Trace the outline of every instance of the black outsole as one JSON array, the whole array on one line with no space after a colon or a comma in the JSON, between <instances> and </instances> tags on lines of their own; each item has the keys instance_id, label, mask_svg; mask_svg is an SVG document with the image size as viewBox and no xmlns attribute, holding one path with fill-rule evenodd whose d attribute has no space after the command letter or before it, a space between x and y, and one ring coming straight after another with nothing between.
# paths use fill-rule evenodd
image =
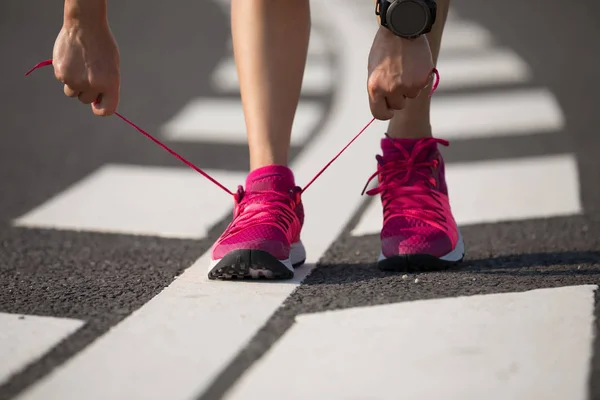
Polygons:
<instances>
[{"instance_id":1,"label":"black outsole","mask_svg":"<svg viewBox=\"0 0 600 400\"><path fill-rule=\"evenodd\" d=\"M236 250L231 252L221 259L212 269L208 275L209 279L214 280L239 280L256 279L283 280L293 278L294 273L287 268L278 260L266 251L258 250ZM303 264L304 260L292 266L297 267Z\"/></svg>"},{"instance_id":2,"label":"black outsole","mask_svg":"<svg viewBox=\"0 0 600 400\"><path fill-rule=\"evenodd\" d=\"M377 267L382 271L403 272L424 272L441 271L457 265L462 262L464 255L458 261L447 261L428 254L410 254L408 255L398 255L382 260L377 263Z\"/></svg>"}]
</instances>

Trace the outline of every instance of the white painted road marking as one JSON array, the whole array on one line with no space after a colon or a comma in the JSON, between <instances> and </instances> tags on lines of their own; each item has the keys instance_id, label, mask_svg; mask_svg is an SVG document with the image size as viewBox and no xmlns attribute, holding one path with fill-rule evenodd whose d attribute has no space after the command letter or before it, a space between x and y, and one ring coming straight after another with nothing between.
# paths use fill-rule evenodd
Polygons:
<instances>
[{"instance_id":1,"label":"white painted road marking","mask_svg":"<svg viewBox=\"0 0 600 400\"><path fill-rule=\"evenodd\" d=\"M513 220L574 215L583 212L579 192L579 180L576 160L573 155L559 155L495 161L487 161L445 165L451 205L455 219L459 225L499 222ZM351 234L355 236L380 233L382 225L382 207L379 197L375 197Z\"/></svg>"},{"instance_id":2,"label":"white painted road marking","mask_svg":"<svg viewBox=\"0 0 600 400\"><path fill-rule=\"evenodd\" d=\"M232 209L234 199L196 172L184 167L161 167L118 165L106 165L76 184L15 221L16 226L37 227L115 233L144 235L188 239L199 239L205 237L209 229L227 215ZM244 183L245 173L208 170L209 173L231 190Z\"/></svg>"},{"instance_id":3,"label":"white painted road marking","mask_svg":"<svg viewBox=\"0 0 600 400\"><path fill-rule=\"evenodd\" d=\"M438 68L441 74L441 78L438 90L442 91L450 89L463 89L486 85L509 84L522 83L526 81L530 78L530 70L526 63L513 51L506 49L500 49L496 50L488 50L468 53L457 56L441 56L438 61Z\"/></svg>"},{"instance_id":4,"label":"white painted road marking","mask_svg":"<svg viewBox=\"0 0 600 400\"><path fill-rule=\"evenodd\" d=\"M452 53L460 51L468 51L486 49L492 47L492 36L491 32L479 24L469 21L449 21L444 30L440 52L440 57L448 53Z\"/></svg>"},{"instance_id":5,"label":"white painted road marking","mask_svg":"<svg viewBox=\"0 0 600 400\"><path fill-rule=\"evenodd\" d=\"M42 356L54 346L81 327L85 322L72 319L36 316L15 314L0 313L0 385L8 380L11 375L18 372Z\"/></svg>"},{"instance_id":6,"label":"white painted road marking","mask_svg":"<svg viewBox=\"0 0 600 400\"><path fill-rule=\"evenodd\" d=\"M231 361L295 288L343 229L349 215L355 213L363 200L359 197L362 182L356 178L356 174L366 174L373 166L373 153L377 148L380 136L371 129L371 136L367 134L344 154L304 196L304 206L311 211L303 230L303 240L307 250L307 265L300 269L293 281L278 283L248 282L208 282L206 271L210 255L206 253L163 291L107 333L35 385L24 395L25 399L47 399L48 392L60 400L81 399L192 399L206 389L221 370ZM344 42L353 48L340 47L341 64L350 67L345 71L349 84L340 88L339 99L321 134L311 142L293 164L299 184L304 184L371 118L364 86L366 57L376 26L364 23L364 14L355 14L340 1L323 2L319 0L310 5L318 12L335 13L354 29L344 31ZM177 193L186 197L190 188L180 188Z\"/></svg>"},{"instance_id":7,"label":"white painted road marking","mask_svg":"<svg viewBox=\"0 0 600 400\"><path fill-rule=\"evenodd\" d=\"M306 67L301 92L304 95L323 95L328 93L332 90L333 84L333 65L329 60L318 58L309 58ZM214 88L220 92L229 93L239 93L239 83L235 63L233 57L221 61L212 77L212 84Z\"/></svg>"},{"instance_id":8,"label":"white painted road marking","mask_svg":"<svg viewBox=\"0 0 600 400\"><path fill-rule=\"evenodd\" d=\"M408 302L305 315L297 318L297 322L264 357L250 368L226 398L231 400L244 399L278 400L283 399L408 399L431 400L447 399L466 400L532 400L587 400L589 367L593 336L595 285L535 290L522 293L495 294ZM290 379L291 368L301 373L297 379Z\"/></svg>"},{"instance_id":9,"label":"white painted road marking","mask_svg":"<svg viewBox=\"0 0 600 400\"><path fill-rule=\"evenodd\" d=\"M163 127L164 136L173 141L208 141L216 143L226 143L247 145L247 139L245 123L241 99L197 98L189 103ZM322 105L318 102L301 101L298 106L294 121L291 140L293 145L302 145L320 122L324 112Z\"/></svg>"},{"instance_id":10,"label":"white painted road marking","mask_svg":"<svg viewBox=\"0 0 600 400\"><path fill-rule=\"evenodd\" d=\"M462 138L476 138L507 135L524 135L532 133L555 132L565 127L564 115L554 95L546 89L507 90L487 93L438 97L432 97L431 116L431 123L435 136L448 139Z\"/></svg>"}]
</instances>

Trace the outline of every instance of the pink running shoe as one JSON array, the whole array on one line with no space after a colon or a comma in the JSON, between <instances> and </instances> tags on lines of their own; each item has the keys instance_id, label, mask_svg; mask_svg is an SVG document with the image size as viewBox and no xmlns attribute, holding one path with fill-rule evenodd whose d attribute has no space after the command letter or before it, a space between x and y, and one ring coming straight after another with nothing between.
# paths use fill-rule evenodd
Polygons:
<instances>
[{"instance_id":1,"label":"pink running shoe","mask_svg":"<svg viewBox=\"0 0 600 400\"><path fill-rule=\"evenodd\" d=\"M300 234L304 218L303 208L300 197L301 189L295 185L292 171L284 166L273 165L257 169L250 173L246 182L246 191L240 186L236 195L233 220L213 246L208 276L212 279L245 279L249 278L290 279L294 274L294 268L303 264L306 256L304 248L300 240Z\"/></svg>"},{"instance_id":2,"label":"pink running shoe","mask_svg":"<svg viewBox=\"0 0 600 400\"><path fill-rule=\"evenodd\" d=\"M371 178L378 176L380 186L367 192L370 195L380 194L384 212L384 219L381 234L382 250L378 262L378 267L383 270L398 271L418 271L443 269L462 261L464 254L464 244L451 211L446 183L444 162L438 148L438 143L447 146L448 142L444 140L431 138L421 139L393 139L389 137L381 141L383 156L377 156L378 170Z\"/></svg>"}]
</instances>

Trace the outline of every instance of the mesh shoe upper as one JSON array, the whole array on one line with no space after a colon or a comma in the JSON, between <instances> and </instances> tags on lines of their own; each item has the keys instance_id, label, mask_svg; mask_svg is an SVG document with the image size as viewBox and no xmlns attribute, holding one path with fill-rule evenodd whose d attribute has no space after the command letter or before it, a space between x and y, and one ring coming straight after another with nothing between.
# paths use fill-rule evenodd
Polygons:
<instances>
[{"instance_id":1,"label":"mesh shoe upper","mask_svg":"<svg viewBox=\"0 0 600 400\"><path fill-rule=\"evenodd\" d=\"M288 168L281 166L269 166L253 171L247 178L245 190L240 186L235 197L235 206L233 219L225 231L213 246L211 259L216 260L222 258L229 252L240 249L255 250L264 250L281 261L289 258L291 244L299 241L301 228L304 220L304 214L300 196L301 189L294 184L293 174Z\"/></svg>"},{"instance_id":2,"label":"mesh shoe upper","mask_svg":"<svg viewBox=\"0 0 600 400\"><path fill-rule=\"evenodd\" d=\"M378 170L371 178L378 176L379 182L378 187L367 192L370 195L380 194L384 212L383 227L381 232L382 252L385 258L400 254L426 254L441 257L451 252L458 243L458 230L451 212L445 178L445 170L442 157L438 150L437 144L448 145L446 141L432 138L420 139L398 139L386 138L381 141L383 156L377 156Z\"/></svg>"}]
</instances>

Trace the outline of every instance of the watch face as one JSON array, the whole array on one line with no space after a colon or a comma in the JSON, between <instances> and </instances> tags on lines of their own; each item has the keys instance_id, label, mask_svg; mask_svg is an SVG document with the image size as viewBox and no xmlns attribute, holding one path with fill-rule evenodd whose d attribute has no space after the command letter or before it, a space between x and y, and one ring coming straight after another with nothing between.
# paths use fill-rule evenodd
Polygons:
<instances>
[{"instance_id":1,"label":"watch face","mask_svg":"<svg viewBox=\"0 0 600 400\"><path fill-rule=\"evenodd\" d=\"M391 5L388 11L388 25L401 36L412 36L420 34L426 27L428 22L428 11L425 4L421 1L407 0L399 1Z\"/></svg>"}]
</instances>

